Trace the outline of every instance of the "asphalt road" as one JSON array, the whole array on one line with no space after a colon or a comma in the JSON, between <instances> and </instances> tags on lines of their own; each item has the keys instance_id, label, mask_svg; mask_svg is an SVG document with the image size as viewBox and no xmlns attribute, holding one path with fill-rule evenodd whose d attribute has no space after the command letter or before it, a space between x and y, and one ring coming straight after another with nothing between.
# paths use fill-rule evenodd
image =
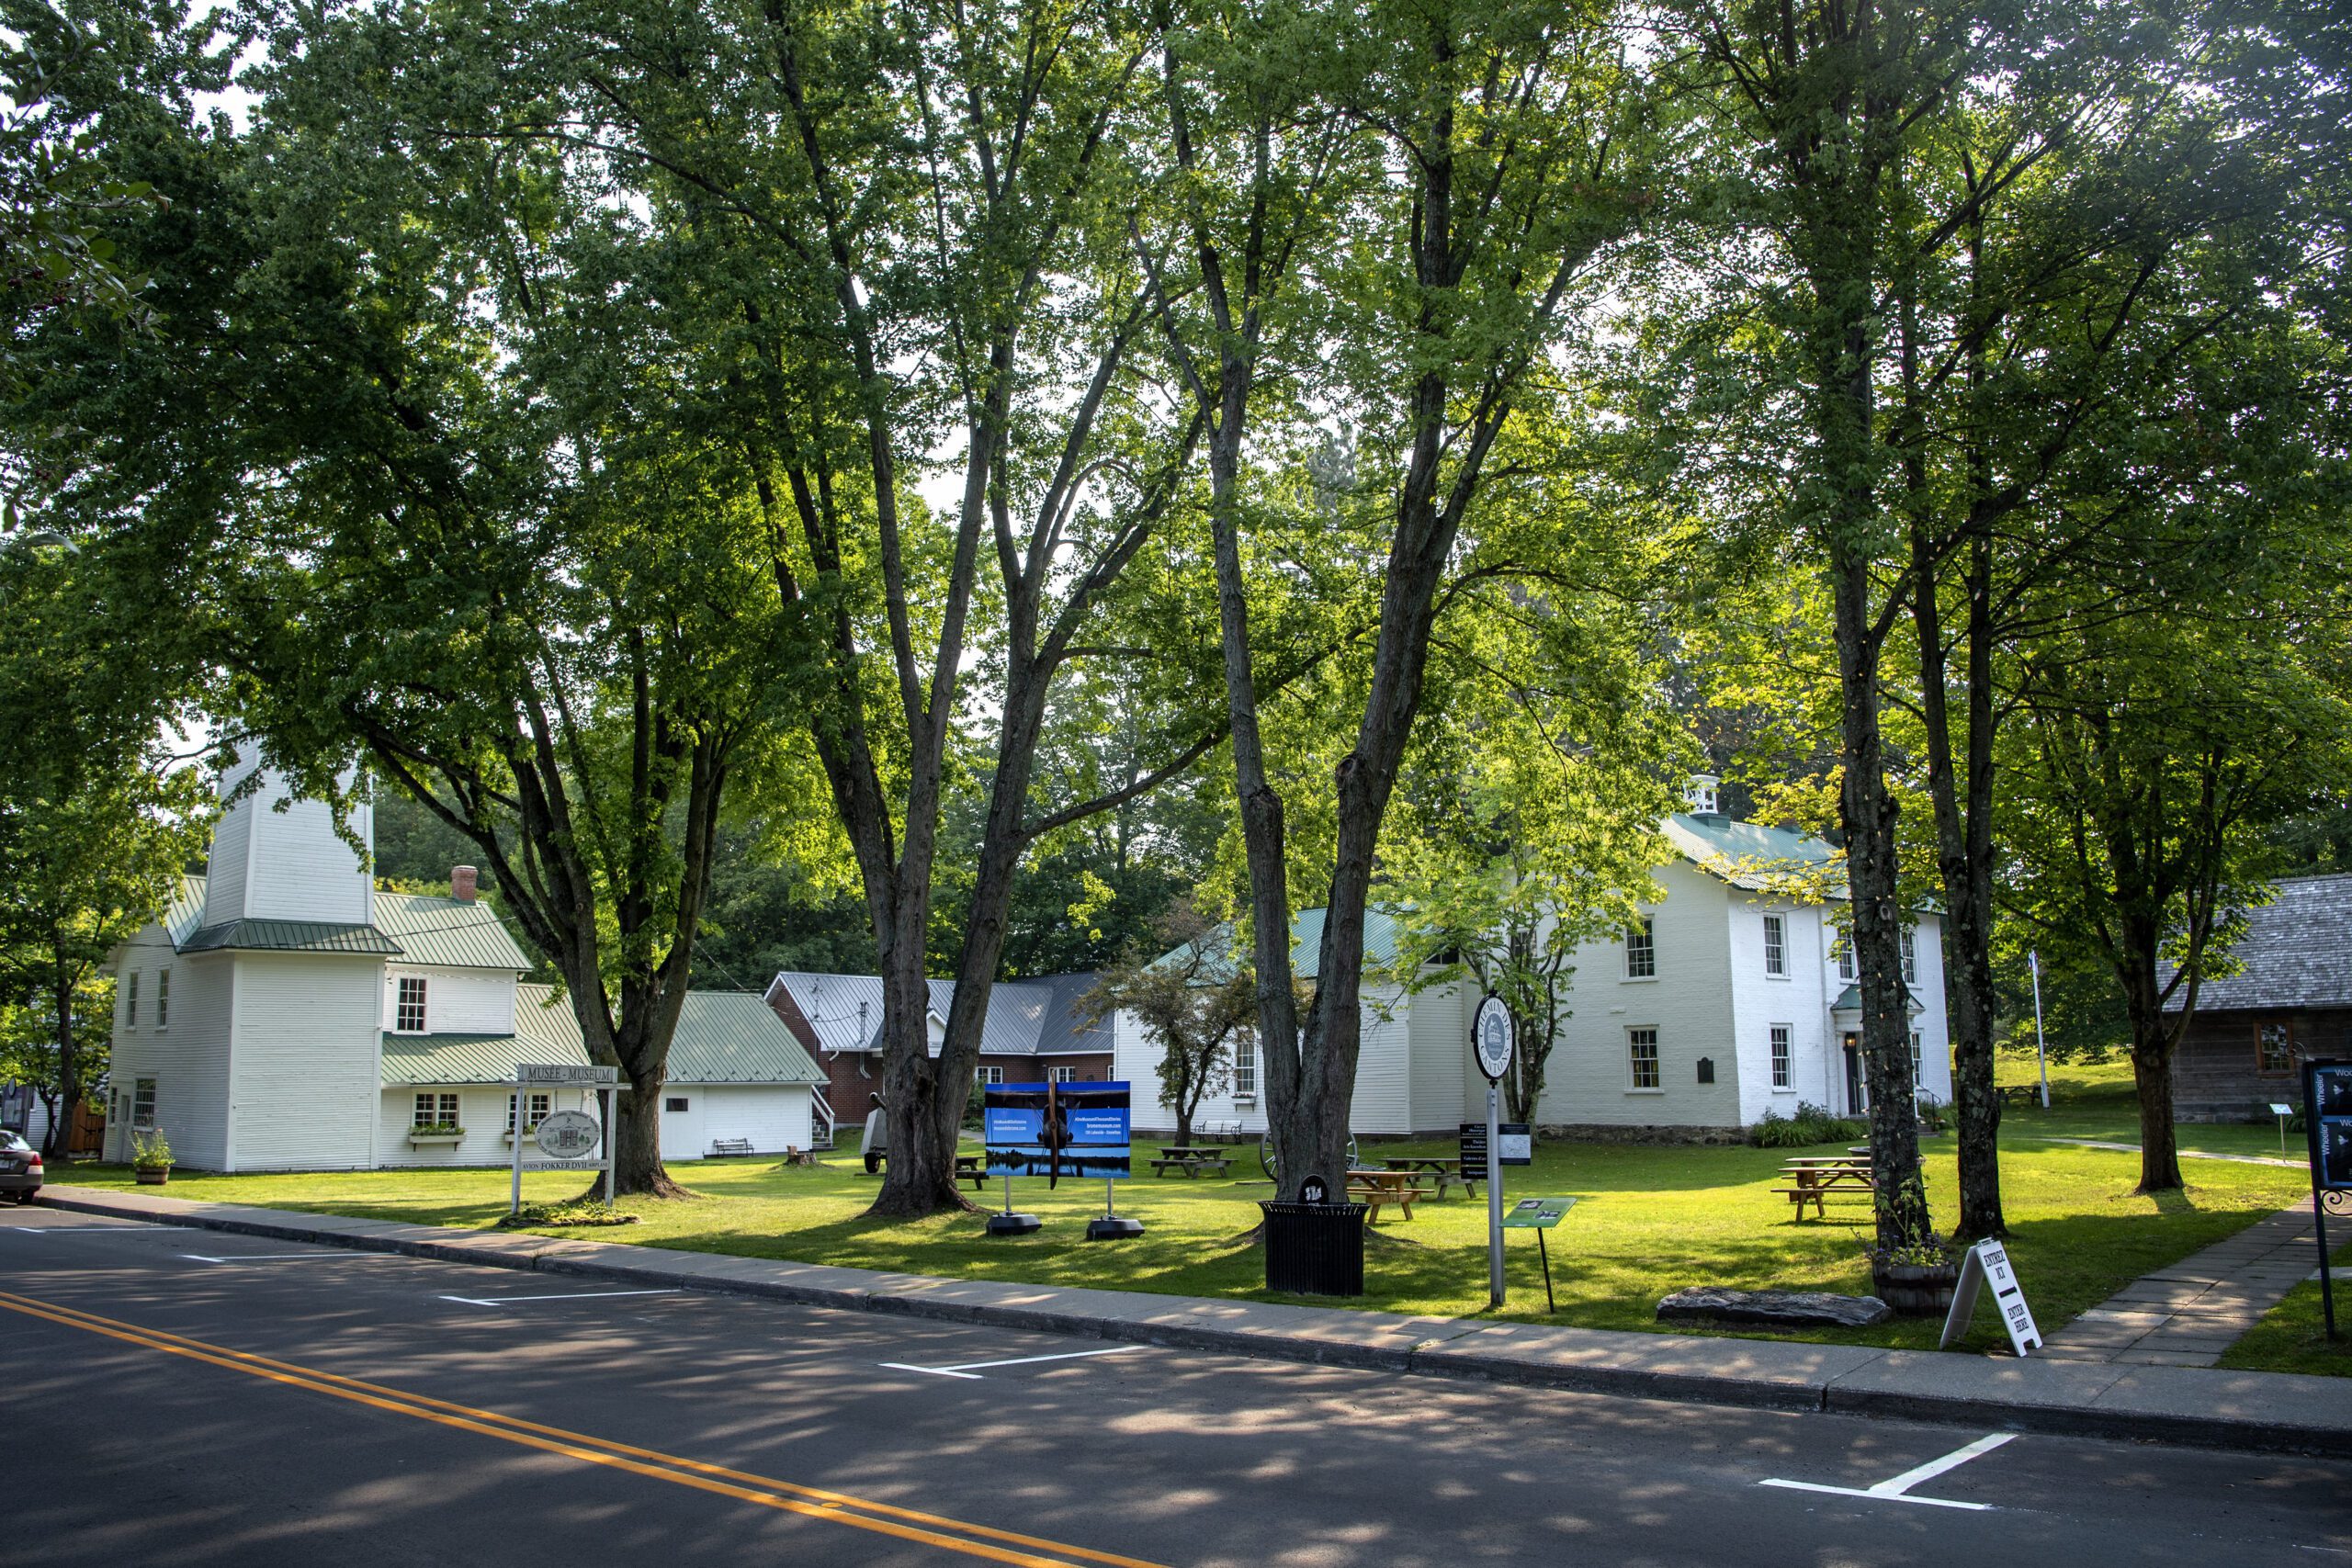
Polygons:
<instances>
[{"instance_id":1,"label":"asphalt road","mask_svg":"<svg viewBox=\"0 0 2352 1568\"><path fill-rule=\"evenodd\" d=\"M28 1210L0 1210L0 1382L9 1419L0 1448L0 1563L32 1565L605 1564L963 1564L1480 1568L1487 1564L1665 1565L2153 1564L2352 1564L2352 1464L1781 1413L1737 1411L1270 1362L681 1292L623 1292L606 1284Z\"/></svg>"}]
</instances>

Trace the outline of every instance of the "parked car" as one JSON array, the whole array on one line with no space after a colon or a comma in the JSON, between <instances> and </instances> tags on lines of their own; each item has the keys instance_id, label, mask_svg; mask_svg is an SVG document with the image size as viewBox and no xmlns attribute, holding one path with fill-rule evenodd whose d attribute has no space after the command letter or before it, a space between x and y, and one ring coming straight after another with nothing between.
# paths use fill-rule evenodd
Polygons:
<instances>
[{"instance_id":1,"label":"parked car","mask_svg":"<svg viewBox=\"0 0 2352 1568\"><path fill-rule=\"evenodd\" d=\"M0 1129L0 1194L11 1194L19 1204L30 1203L45 1179L44 1164L40 1153L17 1134Z\"/></svg>"}]
</instances>

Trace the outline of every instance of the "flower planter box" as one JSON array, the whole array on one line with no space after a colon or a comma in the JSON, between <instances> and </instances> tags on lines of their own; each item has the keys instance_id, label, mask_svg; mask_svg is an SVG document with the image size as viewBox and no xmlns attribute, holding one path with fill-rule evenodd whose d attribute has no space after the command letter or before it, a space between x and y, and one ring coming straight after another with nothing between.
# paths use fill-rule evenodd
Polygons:
<instances>
[{"instance_id":1,"label":"flower planter box","mask_svg":"<svg viewBox=\"0 0 2352 1568\"><path fill-rule=\"evenodd\" d=\"M135 1167L135 1183L141 1185L163 1185L167 1183L171 1167Z\"/></svg>"},{"instance_id":2,"label":"flower planter box","mask_svg":"<svg viewBox=\"0 0 2352 1568\"><path fill-rule=\"evenodd\" d=\"M1955 1292L1959 1271L1956 1262L1931 1265L1872 1264L1874 1293L1899 1316L1941 1316L1949 1311Z\"/></svg>"},{"instance_id":3,"label":"flower planter box","mask_svg":"<svg viewBox=\"0 0 2352 1568\"><path fill-rule=\"evenodd\" d=\"M449 1134L414 1134L410 1135L408 1141L412 1148L432 1146L454 1146L463 1142L464 1133Z\"/></svg>"}]
</instances>

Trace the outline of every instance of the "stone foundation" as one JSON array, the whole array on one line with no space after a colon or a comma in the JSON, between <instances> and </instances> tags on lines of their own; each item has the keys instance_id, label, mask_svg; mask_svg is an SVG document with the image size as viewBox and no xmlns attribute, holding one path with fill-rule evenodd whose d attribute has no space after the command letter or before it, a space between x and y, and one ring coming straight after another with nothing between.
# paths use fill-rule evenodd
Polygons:
<instances>
[{"instance_id":1,"label":"stone foundation","mask_svg":"<svg viewBox=\"0 0 2352 1568\"><path fill-rule=\"evenodd\" d=\"M1538 1141L1567 1141L1647 1145L1736 1145L1748 1142L1747 1131L1740 1127L1683 1125L1568 1123L1538 1125L1534 1130Z\"/></svg>"}]
</instances>

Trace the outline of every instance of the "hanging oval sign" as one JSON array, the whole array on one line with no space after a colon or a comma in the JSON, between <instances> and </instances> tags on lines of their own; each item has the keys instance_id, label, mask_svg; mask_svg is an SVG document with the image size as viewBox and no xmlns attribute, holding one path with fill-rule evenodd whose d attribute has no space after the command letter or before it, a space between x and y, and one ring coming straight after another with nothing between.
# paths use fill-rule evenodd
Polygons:
<instances>
[{"instance_id":1,"label":"hanging oval sign","mask_svg":"<svg viewBox=\"0 0 2352 1568\"><path fill-rule=\"evenodd\" d=\"M540 1149L548 1156L567 1159L582 1157L592 1153L601 1141L601 1128L595 1118L575 1109L554 1111L541 1121L537 1130L536 1140Z\"/></svg>"},{"instance_id":2,"label":"hanging oval sign","mask_svg":"<svg viewBox=\"0 0 2352 1568\"><path fill-rule=\"evenodd\" d=\"M1499 1080L1510 1069L1515 1049L1515 1028L1508 1008L1498 996L1489 994L1482 999L1474 1017L1473 1038L1474 1054L1480 1071L1491 1082Z\"/></svg>"}]
</instances>

